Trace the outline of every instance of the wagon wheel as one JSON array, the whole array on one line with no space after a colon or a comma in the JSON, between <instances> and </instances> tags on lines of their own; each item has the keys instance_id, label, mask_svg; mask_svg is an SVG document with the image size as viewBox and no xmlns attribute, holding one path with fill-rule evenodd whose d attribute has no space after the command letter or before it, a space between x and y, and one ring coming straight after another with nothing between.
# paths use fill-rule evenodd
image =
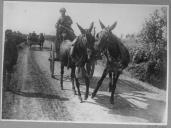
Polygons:
<instances>
[{"instance_id":1,"label":"wagon wheel","mask_svg":"<svg viewBox=\"0 0 171 128\"><path fill-rule=\"evenodd\" d=\"M54 46L52 43L51 47L50 56L49 60L50 58L50 65L51 77L54 78L54 66L55 60L54 62L55 57L54 53L55 55Z\"/></svg>"}]
</instances>

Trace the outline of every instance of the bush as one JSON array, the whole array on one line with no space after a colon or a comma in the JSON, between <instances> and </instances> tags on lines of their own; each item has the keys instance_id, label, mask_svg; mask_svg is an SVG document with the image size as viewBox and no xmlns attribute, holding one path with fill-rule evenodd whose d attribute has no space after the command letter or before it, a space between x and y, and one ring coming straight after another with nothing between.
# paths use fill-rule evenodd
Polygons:
<instances>
[{"instance_id":1,"label":"bush","mask_svg":"<svg viewBox=\"0 0 171 128\"><path fill-rule=\"evenodd\" d=\"M134 77L142 81L145 81L146 79L146 66L147 68L146 63L141 63L139 64L133 64L129 65L128 70Z\"/></svg>"},{"instance_id":2,"label":"bush","mask_svg":"<svg viewBox=\"0 0 171 128\"><path fill-rule=\"evenodd\" d=\"M140 47L129 48L132 63L129 65L128 70L132 75L139 79L143 81L146 81L160 88L166 88L167 64L167 17L166 8L161 8L161 10L155 10L153 14L151 14L149 19L147 19L142 29L137 37L138 37L138 41L143 45Z\"/></svg>"},{"instance_id":3,"label":"bush","mask_svg":"<svg viewBox=\"0 0 171 128\"><path fill-rule=\"evenodd\" d=\"M143 48L138 48L134 50L133 55L132 62L138 64L143 62L147 62L150 58L149 52Z\"/></svg>"}]
</instances>

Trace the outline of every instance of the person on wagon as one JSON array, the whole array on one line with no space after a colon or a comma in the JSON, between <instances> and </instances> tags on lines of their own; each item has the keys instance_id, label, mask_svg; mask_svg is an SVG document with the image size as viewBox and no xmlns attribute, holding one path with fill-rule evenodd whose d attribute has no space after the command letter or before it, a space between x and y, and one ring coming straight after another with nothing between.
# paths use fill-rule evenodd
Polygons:
<instances>
[{"instance_id":1,"label":"person on wagon","mask_svg":"<svg viewBox=\"0 0 171 128\"><path fill-rule=\"evenodd\" d=\"M58 20L55 26L56 30L56 42L55 46L58 53L59 51L61 42L64 40L69 39L67 40L72 40L75 35L74 36L74 32L71 26L73 23L73 22L70 16L66 15L66 10L65 8L61 8L59 11L61 15ZM56 59L57 60L59 60L59 54L57 54Z\"/></svg>"},{"instance_id":2,"label":"person on wagon","mask_svg":"<svg viewBox=\"0 0 171 128\"><path fill-rule=\"evenodd\" d=\"M56 35L59 39L60 41L64 39L62 38L65 38L66 34L67 34L73 31L73 28L72 30L71 26L73 23L73 22L70 16L66 15L66 9L65 8L61 8L60 11L61 16L60 17L57 22L55 28L56 26Z\"/></svg>"}]
</instances>

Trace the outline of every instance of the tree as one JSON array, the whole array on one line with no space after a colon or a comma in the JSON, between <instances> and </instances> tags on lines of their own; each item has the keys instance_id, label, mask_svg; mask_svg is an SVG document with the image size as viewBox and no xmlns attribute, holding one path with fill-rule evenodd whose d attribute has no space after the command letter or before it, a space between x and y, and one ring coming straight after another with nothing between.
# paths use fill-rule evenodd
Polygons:
<instances>
[{"instance_id":1,"label":"tree","mask_svg":"<svg viewBox=\"0 0 171 128\"><path fill-rule=\"evenodd\" d=\"M166 83L167 67L167 8L163 7L163 8L156 10L146 19L142 29L138 35L138 40L142 45L142 47L136 51L137 52L133 55L135 56L137 60L142 60L137 63L136 68L133 64L134 74L136 74L145 81L147 81L156 85L158 84L158 87L165 88ZM142 70L139 72L140 66ZM144 74L141 72L144 71Z\"/></svg>"},{"instance_id":2,"label":"tree","mask_svg":"<svg viewBox=\"0 0 171 128\"><path fill-rule=\"evenodd\" d=\"M139 35L139 40L144 46L151 53L153 59L154 59L153 57L156 56L157 53L162 50L166 50L167 46L167 8L164 8L164 7L159 10L155 10L150 16L148 20L147 18Z\"/></svg>"}]
</instances>

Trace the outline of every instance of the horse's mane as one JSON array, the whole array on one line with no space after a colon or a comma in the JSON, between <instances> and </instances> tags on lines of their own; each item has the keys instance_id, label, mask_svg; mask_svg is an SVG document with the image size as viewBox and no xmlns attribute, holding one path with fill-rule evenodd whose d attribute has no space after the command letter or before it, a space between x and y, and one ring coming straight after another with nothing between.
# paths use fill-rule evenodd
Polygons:
<instances>
[{"instance_id":1,"label":"horse's mane","mask_svg":"<svg viewBox=\"0 0 171 128\"><path fill-rule=\"evenodd\" d=\"M121 39L116 36L116 35L111 32L110 33L110 37L117 43L122 43Z\"/></svg>"}]
</instances>

